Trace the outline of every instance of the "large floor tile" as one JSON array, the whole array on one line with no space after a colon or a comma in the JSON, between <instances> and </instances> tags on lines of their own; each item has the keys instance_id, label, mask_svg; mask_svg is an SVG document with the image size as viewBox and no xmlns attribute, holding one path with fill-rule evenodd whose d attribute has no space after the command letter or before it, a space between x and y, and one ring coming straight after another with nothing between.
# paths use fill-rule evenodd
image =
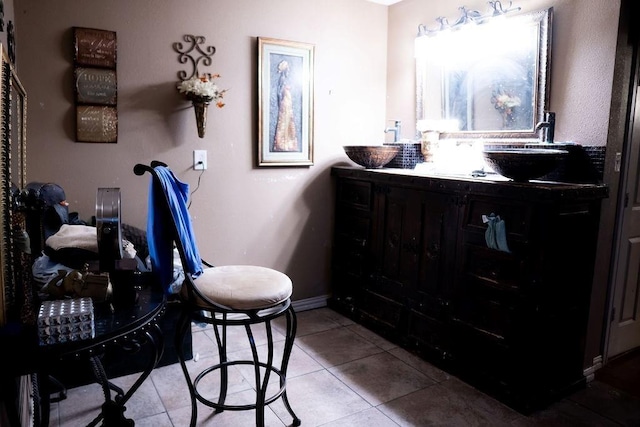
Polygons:
<instances>
[{"instance_id":1,"label":"large floor tile","mask_svg":"<svg viewBox=\"0 0 640 427\"><path fill-rule=\"evenodd\" d=\"M59 417L59 427L69 427L84 426L88 424L100 414L102 405L104 401L101 387L97 384L92 384L68 390L66 399L58 403Z\"/></svg>"},{"instance_id":2,"label":"large floor tile","mask_svg":"<svg viewBox=\"0 0 640 427\"><path fill-rule=\"evenodd\" d=\"M477 396L443 386L451 381L447 381L418 391L379 406L378 409L401 426L426 426L431 425L454 426L506 426L517 417L515 413L507 419L503 418L503 411L478 400Z\"/></svg>"},{"instance_id":3,"label":"large floor tile","mask_svg":"<svg viewBox=\"0 0 640 427\"><path fill-rule=\"evenodd\" d=\"M451 375L428 362L404 349L398 347L390 350L388 352L432 379L437 382L445 381L451 378Z\"/></svg>"},{"instance_id":4,"label":"large floor tile","mask_svg":"<svg viewBox=\"0 0 640 427\"><path fill-rule=\"evenodd\" d=\"M213 409L198 402L197 427L228 427L255 426L255 410L237 411L224 411L220 413L216 413ZM168 412L174 427L180 427L189 425L191 417L191 407L185 407ZM279 419L269 407L265 407L265 423L266 427L283 427L291 424L290 422L284 423ZM238 392L238 396L233 396L234 399L241 400L245 400L251 397L253 391Z\"/></svg>"},{"instance_id":5,"label":"large floor tile","mask_svg":"<svg viewBox=\"0 0 640 427\"><path fill-rule=\"evenodd\" d=\"M322 427L396 427L399 425L394 422L376 408L370 408L363 411L341 419L324 424Z\"/></svg>"},{"instance_id":6,"label":"large floor tile","mask_svg":"<svg viewBox=\"0 0 640 427\"><path fill-rule=\"evenodd\" d=\"M157 391L150 377L146 379L125 404L126 408L125 414L127 418L138 419L144 418L165 412L165 409ZM112 380L112 383L122 388L126 393L138 379L141 374L133 374L117 378Z\"/></svg>"},{"instance_id":7,"label":"large floor tile","mask_svg":"<svg viewBox=\"0 0 640 427\"><path fill-rule=\"evenodd\" d=\"M625 426L640 426L640 399L632 397L628 394L599 381L592 381L587 387L571 395L568 399L590 409L599 414L616 421Z\"/></svg>"},{"instance_id":8,"label":"large floor tile","mask_svg":"<svg viewBox=\"0 0 640 427\"><path fill-rule=\"evenodd\" d=\"M135 426L138 427L174 427L174 426L170 419L168 414L164 411L163 413L144 418L135 420Z\"/></svg>"},{"instance_id":9,"label":"large floor tile","mask_svg":"<svg viewBox=\"0 0 640 427\"><path fill-rule=\"evenodd\" d=\"M336 322L342 326L354 325L355 323L354 321L339 313L327 307L322 307L324 308L320 308L313 310L313 311L326 317Z\"/></svg>"},{"instance_id":10,"label":"large floor tile","mask_svg":"<svg viewBox=\"0 0 640 427\"><path fill-rule=\"evenodd\" d=\"M167 366L158 368L152 373L151 377L165 408L169 411L190 405L190 398L187 384L179 363ZM251 386L234 367L229 367L229 375L228 392L232 393L252 388ZM202 358L196 362L192 360L187 361L187 366L192 380L204 369L217 363L218 358ZM218 373L213 373L206 376L202 383L198 388L201 393L211 397L214 389L216 392L219 388ZM207 393L207 386L211 386L211 393Z\"/></svg>"},{"instance_id":11,"label":"large floor tile","mask_svg":"<svg viewBox=\"0 0 640 427\"><path fill-rule=\"evenodd\" d=\"M199 358L202 357L207 357L217 355L217 347L213 341L209 336L204 330L200 330L192 333L192 352L194 356L197 354Z\"/></svg>"},{"instance_id":12,"label":"large floor tile","mask_svg":"<svg viewBox=\"0 0 640 427\"><path fill-rule=\"evenodd\" d=\"M368 403L327 371L323 370L291 379L287 384L287 390L289 401L293 410L301 420L304 427L319 426L362 411L371 407ZM291 417L287 411L281 398L270 405L273 410L287 425L291 425Z\"/></svg>"},{"instance_id":13,"label":"large floor tile","mask_svg":"<svg viewBox=\"0 0 640 427\"><path fill-rule=\"evenodd\" d=\"M609 427L620 426L620 424L614 422L588 409L568 400L563 400L545 409L528 416L522 416L516 419L511 423L512 427ZM627 425L632 426L632 423Z\"/></svg>"},{"instance_id":14,"label":"large floor tile","mask_svg":"<svg viewBox=\"0 0 640 427\"><path fill-rule=\"evenodd\" d=\"M389 341L368 329L361 325L354 324L347 326L347 329L357 334L371 342L384 350L389 350L397 347L397 345Z\"/></svg>"},{"instance_id":15,"label":"large floor tile","mask_svg":"<svg viewBox=\"0 0 640 427\"><path fill-rule=\"evenodd\" d=\"M435 382L397 358L390 354L385 352L343 364L329 369L330 372L374 406L390 401L434 384Z\"/></svg>"},{"instance_id":16,"label":"large floor tile","mask_svg":"<svg viewBox=\"0 0 640 427\"><path fill-rule=\"evenodd\" d=\"M381 348L373 344L359 335L345 328L339 328L301 337L297 339L297 345L326 368L334 366L382 352Z\"/></svg>"},{"instance_id":17,"label":"large floor tile","mask_svg":"<svg viewBox=\"0 0 640 427\"><path fill-rule=\"evenodd\" d=\"M296 337L300 337L311 334L341 327L341 322L346 321L339 314L327 309L318 309L314 310L306 311L297 314L297 328ZM280 317L274 321L274 327L284 334L286 321L284 317Z\"/></svg>"},{"instance_id":18,"label":"large floor tile","mask_svg":"<svg viewBox=\"0 0 640 427\"><path fill-rule=\"evenodd\" d=\"M296 345L294 344L290 356L286 374L288 378L293 378L313 372L324 369L319 363ZM273 354L274 367L280 370L283 357L284 342L274 343L274 356ZM252 352L248 349L228 354L228 360L252 360ZM255 376L253 367L248 365L240 365L236 367L248 381L253 382ZM264 363L267 359L267 346L265 345L257 348L260 361Z\"/></svg>"}]
</instances>

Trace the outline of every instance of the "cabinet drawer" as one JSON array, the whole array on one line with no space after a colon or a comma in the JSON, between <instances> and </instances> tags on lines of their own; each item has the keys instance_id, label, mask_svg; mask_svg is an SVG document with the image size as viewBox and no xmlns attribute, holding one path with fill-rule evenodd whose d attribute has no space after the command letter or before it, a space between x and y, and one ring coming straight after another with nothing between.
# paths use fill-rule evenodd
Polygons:
<instances>
[{"instance_id":1,"label":"cabinet drawer","mask_svg":"<svg viewBox=\"0 0 640 427\"><path fill-rule=\"evenodd\" d=\"M411 306L412 310L430 318L444 320L450 316L450 301L443 296L436 296L425 293L420 293L412 298L415 300L411 302Z\"/></svg>"},{"instance_id":2,"label":"cabinet drawer","mask_svg":"<svg viewBox=\"0 0 640 427\"><path fill-rule=\"evenodd\" d=\"M366 286L366 290L391 299L397 301L404 301L407 296L407 287L402 281L391 279L378 273L373 273L368 276Z\"/></svg>"},{"instance_id":3,"label":"cabinet drawer","mask_svg":"<svg viewBox=\"0 0 640 427\"><path fill-rule=\"evenodd\" d=\"M474 279L490 287L505 290L516 290L521 287L522 282L525 278L525 264L524 260L514 254L494 250L484 247L468 244L464 246L464 253L463 270L465 279Z\"/></svg>"},{"instance_id":4,"label":"cabinet drawer","mask_svg":"<svg viewBox=\"0 0 640 427\"><path fill-rule=\"evenodd\" d=\"M372 183L360 181L342 180L339 182L337 198L339 204L350 206L358 209L367 210L367 211L371 209L372 201Z\"/></svg>"},{"instance_id":5,"label":"cabinet drawer","mask_svg":"<svg viewBox=\"0 0 640 427\"><path fill-rule=\"evenodd\" d=\"M502 201L479 199L472 198L468 202L465 209L464 222L464 229L486 230L487 226L482 219L483 215L489 215L493 213L500 216L505 223L507 235L512 235L524 237L528 236L529 232L529 226L531 222L531 208L522 204L513 203L508 201Z\"/></svg>"},{"instance_id":6,"label":"cabinet drawer","mask_svg":"<svg viewBox=\"0 0 640 427\"><path fill-rule=\"evenodd\" d=\"M469 298L457 302L454 309L454 317L479 332L498 340L504 340L511 336L511 328L514 322L514 307L511 306L497 299L477 297Z\"/></svg>"}]
</instances>

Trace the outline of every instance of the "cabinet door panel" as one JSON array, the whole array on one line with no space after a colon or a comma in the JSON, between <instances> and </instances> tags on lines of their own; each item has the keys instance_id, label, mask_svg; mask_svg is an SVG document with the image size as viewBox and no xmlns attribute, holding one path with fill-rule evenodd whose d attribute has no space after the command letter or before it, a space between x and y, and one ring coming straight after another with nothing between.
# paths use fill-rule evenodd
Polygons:
<instances>
[{"instance_id":1,"label":"cabinet door panel","mask_svg":"<svg viewBox=\"0 0 640 427\"><path fill-rule=\"evenodd\" d=\"M431 350L437 352L441 358L446 358L449 353L450 342L449 342L451 335L446 323L417 311L409 310L408 329L408 344L422 351L427 351Z\"/></svg>"},{"instance_id":2,"label":"cabinet door panel","mask_svg":"<svg viewBox=\"0 0 640 427\"><path fill-rule=\"evenodd\" d=\"M353 243L354 245L362 247L366 246L370 232L370 219L365 217L360 217L355 215L351 215L345 212L337 216L335 225L337 236Z\"/></svg>"},{"instance_id":3,"label":"cabinet door panel","mask_svg":"<svg viewBox=\"0 0 640 427\"><path fill-rule=\"evenodd\" d=\"M397 331L401 329L404 307L395 301L370 291L366 290L361 292L359 299L359 313L362 321L372 326L377 331L385 335L393 334L397 335Z\"/></svg>"}]
</instances>

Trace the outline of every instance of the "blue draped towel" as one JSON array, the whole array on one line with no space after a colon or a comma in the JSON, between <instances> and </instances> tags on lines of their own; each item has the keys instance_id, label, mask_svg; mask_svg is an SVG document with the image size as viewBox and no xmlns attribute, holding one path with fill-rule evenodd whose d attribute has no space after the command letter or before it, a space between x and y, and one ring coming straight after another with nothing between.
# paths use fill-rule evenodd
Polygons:
<instances>
[{"instance_id":1,"label":"blue draped towel","mask_svg":"<svg viewBox=\"0 0 640 427\"><path fill-rule=\"evenodd\" d=\"M186 263L183 267L186 273L195 278L202 274L202 265L187 205L189 194L189 185L178 180L169 168L162 166L156 166L155 170L160 182L156 182L152 176L150 185L148 207L147 237L152 268L157 274L166 293L174 293L170 286L173 279L173 236L167 227L173 220L163 206L165 194L169 203L169 207L177 225L179 237L185 252Z\"/></svg>"}]
</instances>

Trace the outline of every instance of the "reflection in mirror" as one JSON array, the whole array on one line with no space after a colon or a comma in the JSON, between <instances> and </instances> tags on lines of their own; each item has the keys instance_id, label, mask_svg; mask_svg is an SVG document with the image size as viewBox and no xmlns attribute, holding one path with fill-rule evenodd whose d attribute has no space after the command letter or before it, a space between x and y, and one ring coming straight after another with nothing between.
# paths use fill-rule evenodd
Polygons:
<instances>
[{"instance_id":1,"label":"reflection in mirror","mask_svg":"<svg viewBox=\"0 0 640 427\"><path fill-rule=\"evenodd\" d=\"M417 70L417 119L436 123L443 120L454 124L454 128L446 129L442 137L525 138L536 138L535 125L542 120L547 105L552 8L548 10L508 17L485 18L481 21L427 32L416 39L415 51Z\"/></svg>"}]
</instances>

